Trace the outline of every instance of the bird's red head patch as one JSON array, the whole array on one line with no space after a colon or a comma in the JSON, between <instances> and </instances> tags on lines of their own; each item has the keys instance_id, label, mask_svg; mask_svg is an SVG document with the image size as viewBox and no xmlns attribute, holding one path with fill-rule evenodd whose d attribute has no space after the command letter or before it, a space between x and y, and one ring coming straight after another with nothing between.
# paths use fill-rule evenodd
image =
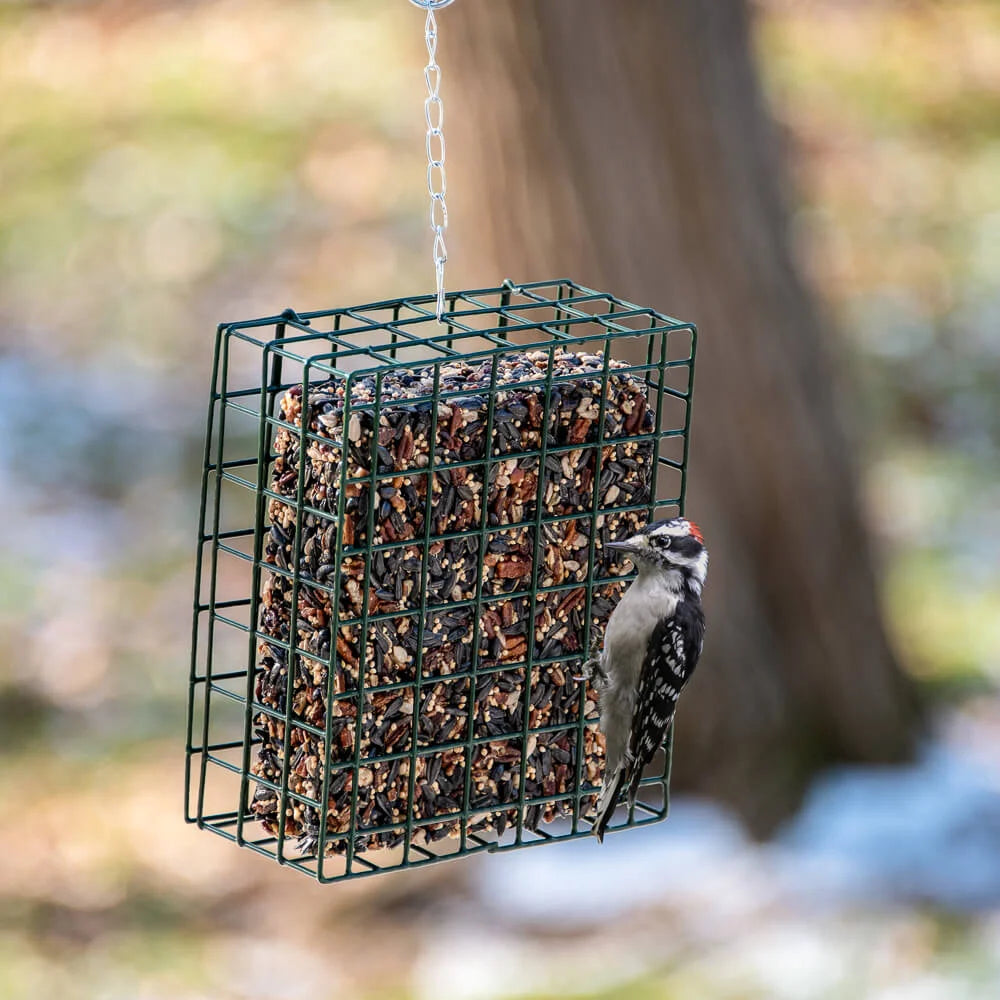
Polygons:
<instances>
[{"instance_id":1,"label":"bird's red head patch","mask_svg":"<svg viewBox=\"0 0 1000 1000\"><path fill-rule=\"evenodd\" d=\"M704 545L704 537L702 531L698 525L692 521L688 521L690 535L696 539L700 544Z\"/></svg>"}]
</instances>

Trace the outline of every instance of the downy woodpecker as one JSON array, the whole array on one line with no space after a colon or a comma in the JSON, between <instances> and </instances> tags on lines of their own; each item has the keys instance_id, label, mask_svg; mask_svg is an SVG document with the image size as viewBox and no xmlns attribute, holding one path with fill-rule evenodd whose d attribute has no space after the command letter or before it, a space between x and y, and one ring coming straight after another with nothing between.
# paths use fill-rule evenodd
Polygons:
<instances>
[{"instance_id":1,"label":"downy woodpecker","mask_svg":"<svg viewBox=\"0 0 1000 1000\"><path fill-rule=\"evenodd\" d=\"M701 598L708 568L708 555L700 528L683 517L652 523L625 541L608 543L608 547L629 555L639 574L622 598L608 621L602 654L583 665L583 676L592 679L599 694L601 725L606 741L606 765L603 789L597 805L593 831L601 842L623 789L627 791L629 805L633 807L643 771L665 739L672 724L678 695L693 673L701 653L705 624Z\"/></svg>"}]
</instances>

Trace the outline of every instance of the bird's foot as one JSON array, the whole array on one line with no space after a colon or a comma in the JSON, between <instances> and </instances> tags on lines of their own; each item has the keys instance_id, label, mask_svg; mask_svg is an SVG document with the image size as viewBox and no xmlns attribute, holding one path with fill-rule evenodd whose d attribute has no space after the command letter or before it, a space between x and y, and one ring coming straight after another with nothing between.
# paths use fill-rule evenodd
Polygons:
<instances>
[{"instance_id":1,"label":"bird's foot","mask_svg":"<svg viewBox=\"0 0 1000 1000\"><path fill-rule=\"evenodd\" d=\"M598 657L592 657L583 663L578 674L574 675L574 679L581 682L588 682L592 684L596 687L603 688L607 683L607 676Z\"/></svg>"}]
</instances>

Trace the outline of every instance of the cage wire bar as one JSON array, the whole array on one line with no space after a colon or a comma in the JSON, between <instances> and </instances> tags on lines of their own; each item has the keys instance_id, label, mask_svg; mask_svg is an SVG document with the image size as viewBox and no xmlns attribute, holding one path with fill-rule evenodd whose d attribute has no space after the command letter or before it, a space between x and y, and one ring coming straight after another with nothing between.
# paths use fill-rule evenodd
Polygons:
<instances>
[{"instance_id":1,"label":"cage wire bar","mask_svg":"<svg viewBox=\"0 0 1000 1000\"><path fill-rule=\"evenodd\" d=\"M532 684L542 684L543 671L577 672L594 638L593 604L606 587L627 583L632 573L596 573L599 529L614 514L639 522L683 514L696 340L694 325L560 279L449 293L443 325L436 323L434 295L227 324L218 327L207 428L197 555L189 687L185 790L187 821L317 879L330 882L418 866L475 853L508 850L590 835L589 812L600 784L584 780L585 748L599 721L583 683L574 682L575 718L531 726ZM402 402L431 409L421 537L377 542L375 515L380 485L401 475L381 468L375 454L385 381L402 373L432 379L431 389ZM486 399L484 453L466 461L445 461L435 454L442 406L471 390L442 390L442 368L455 360L482 365L489 385L475 390ZM497 381L507 357L542 351L544 364L537 378L512 386L533 388L543 399L544 417L537 447L501 453L494 445L498 393L510 387ZM601 384L596 440L558 445L548 431L554 392L581 375L558 375L555 362L565 352L586 352L603 360L595 376ZM297 629L307 593L328 595L331 615L319 725L295 709L295 679L304 660L317 660L316 650L301 647ZM648 494L641 503L601 508L602 456L623 441L645 443L653 457ZM537 461L535 510L518 524L490 524L487 492L498 462ZM370 628L404 617L416 622L413 677L366 683ZM586 511L551 515L543 502L546 463L575 452L593 451L595 468ZM433 542L464 537L478 559L472 593L428 604L428 554ZM547 587L540 584L542 529L572 520L590 522L583 576ZM435 534L432 512L439 469L482 474L478 522L461 531ZM577 651L547 657L535 646L538 601L583 590L583 630ZM419 548L418 605L372 612L369 580L379 556ZM522 661L489 664L482 651L486 605L514 599L528 601L527 640ZM500 593L486 590L484 562L491 534L525 531L533 551L528 585ZM459 609L471 614L471 648L450 674L425 676L428 614L448 614ZM419 719L424 687L442 682L466 684L464 731L442 742L421 743ZM413 693L408 747L363 753L364 719L376 696ZM503 733L477 732L477 683L505 672L522 675L520 723ZM405 818L367 826L360 814L361 770L392 766L401 774L406 762ZM640 385L654 418L651 431L606 440L607 385L610 375L631 377ZM530 741L567 735L572 779L566 791L528 796L526 778ZM611 831L663 820L668 812L670 741L644 776L635 807L620 806ZM504 743L517 750L515 797L475 806L474 756ZM423 761L426 776L446 754L461 758L461 798L449 812L416 815L418 765ZM336 525L332 583L303 571L303 526L306 516ZM309 448L339 452L336 514L310 502L306 487ZM322 436L310 428L311 394L332 383L344 386L339 437ZM273 501L293 509L295 526L285 567L264 557ZM291 588L287 639L262 628L263 590L269 579ZM353 413L369 413L373 424L370 470L352 478L348 458ZM260 696L261 643L285 656L284 697L270 704ZM312 739L321 754L311 795L291 786L295 734L303 748ZM335 691L341 629L360 635L356 687ZM344 538L349 486L360 482L369 490L363 543ZM365 579L360 615L343 617L340 601L350 560L360 559ZM299 451L293 494L279 491L274 477L278 434ZM341 760L334 756L334 703L342 701L354 713L353 744ZM269 725L278 733L280 772L269 776L254 769ZM334 783L342 797L351 783L348 828L330 831L327 819ZM313 810L318 818L315 835L293 845L287 817ZM252 804L261 795L275 802L276 829L266 830ZM301 420L288 422L280 406L288 391L301 393ZM354 399L363 380L374 381L374 399ZM546 823L526 819L556 806L564 812ZM482 824L502 812L516 818L490 830ZM380 836L388 846L370 846Z\"/></svg>"}]
</instances>

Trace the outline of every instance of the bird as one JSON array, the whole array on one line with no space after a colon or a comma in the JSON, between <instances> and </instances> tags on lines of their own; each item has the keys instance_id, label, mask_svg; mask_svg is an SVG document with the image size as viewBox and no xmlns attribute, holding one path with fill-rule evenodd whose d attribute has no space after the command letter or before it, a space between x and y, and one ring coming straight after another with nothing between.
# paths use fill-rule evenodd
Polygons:
<instances>
[{"instance_id":1,"label":"bird","mask_svg":"<svg viewBox=\"0 0 1000 1000\"><path fill-rule=\"evenodd\" d=\"M678 697L695 670L702 651L705 626L702 598L708 567L708 554L700 527L685 517L677 517L650 523L629 538L607 543L606 547L629 556L638 574L615 608L606 627L602 652L582 665L581 678L592 682L599 696L600 724L607 745L604 784L597 804L592 831L601 843L624 788L629 804L633 808L644 769L665 740L672 725Z\"/></svg>"}]
</instances>

